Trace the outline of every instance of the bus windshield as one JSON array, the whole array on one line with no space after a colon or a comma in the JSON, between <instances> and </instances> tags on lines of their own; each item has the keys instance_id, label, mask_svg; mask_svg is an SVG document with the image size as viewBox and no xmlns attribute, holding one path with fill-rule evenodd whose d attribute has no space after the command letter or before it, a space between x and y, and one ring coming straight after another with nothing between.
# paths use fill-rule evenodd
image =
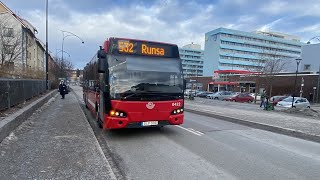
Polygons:
<instances>
[{"instance_id":1,"label":"bus windshield","mask_svg":"<svg viewBox=\"0 0 320 180\"><path fill-rule=\"evenodd\" d=\"M132 100L154 100L175 99L180 98L183 94L183 78L181 72L181 67L179 59L159 58L154 58L131 57L123 59L116 59L118 61L122 61L110 68L110 94L113 99Z\"/></svg>"}]
</instances>

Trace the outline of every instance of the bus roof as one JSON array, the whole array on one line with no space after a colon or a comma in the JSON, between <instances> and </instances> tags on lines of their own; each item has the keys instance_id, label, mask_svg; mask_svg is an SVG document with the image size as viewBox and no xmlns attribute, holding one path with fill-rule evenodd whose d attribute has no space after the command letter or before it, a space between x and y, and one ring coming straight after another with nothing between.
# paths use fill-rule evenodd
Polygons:
<instances>
[{"instance_id":1,"label":"bus roof","mask_svg":"<svg viewBox=\"0 0 320 180\"><path fill-rule=\"evenodd\" d=\"M144 40L138 39L124 38L111 37L110 39L113 38L113 39L128 40L136 41L147 42L155 43L167 45L178 46L175 44L167 43L154 41Z\"/></svg>"}]
</instances>

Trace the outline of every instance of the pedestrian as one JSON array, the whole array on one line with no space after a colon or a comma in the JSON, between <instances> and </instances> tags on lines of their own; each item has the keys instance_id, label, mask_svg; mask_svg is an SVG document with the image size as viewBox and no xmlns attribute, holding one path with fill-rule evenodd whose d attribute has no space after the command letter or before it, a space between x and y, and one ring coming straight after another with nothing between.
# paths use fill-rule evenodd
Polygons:
<instances>
[{"instance_id":1,"label":"pedestrian","mask_svg":"<svg viewBox=\"0 0 320 180\"><path fill-rule=\"evenodd\" d=\"M266 101L265 103L266 99L266 93L264 89L261 95L261 99L260 108L263 106L265 110L266 106Z\"/></svg>"},{"instance_id":2,"label":"pedestrian","mask_svg":"<svg viewBox=\"0 0 320 180\"><path fill-rule=\"evenodd\" d=\"M313 93L309 93L309 101L312 102L313 102Z\"/></svg>"},{"instance_id":3,"label":"pedestrian","mask_svg":"<svg viewBox=\"0 0 320 180\"><path fill-rule=\"evenodd\" d=\"M63 80L62 80L59 85L59 89L60 95L63 97L60 99L64 99L65 97L66 92L67 94L67 87Z\"/></svg>"}]
</instances>

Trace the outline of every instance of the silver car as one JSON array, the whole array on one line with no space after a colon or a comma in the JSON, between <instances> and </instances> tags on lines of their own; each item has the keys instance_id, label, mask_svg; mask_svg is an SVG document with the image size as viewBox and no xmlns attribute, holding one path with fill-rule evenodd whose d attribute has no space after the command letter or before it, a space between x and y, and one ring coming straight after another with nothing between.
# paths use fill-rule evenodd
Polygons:
<instances>
[{"instance_id":1,"label":"silver car","mask_svg":"<svg viewBox=\"0 0 320 180\"><path fill-rule=\"evenodd\" d=\"M305 98L296 97L294 98L293 107L296 108L309 108L311 107L309 101ZM283 101L278 102L276 106L279 107L288 108L292 107L292 102L293 98L291 97L289 97L282 100Z\"/></svg>"},{"instance_id":2,"label":"silver car","mask_svg":"<svg viewBox=\"0 0 320 180\"><path fill-rule=\"evenodd\" d=\"M219 92L215 92L217 93L207 95L207 98L212 99L219 100L223 100L227 98L231 97L235 94L234 93L227 91L221 91Z\"/></svg>"}]
</instances>

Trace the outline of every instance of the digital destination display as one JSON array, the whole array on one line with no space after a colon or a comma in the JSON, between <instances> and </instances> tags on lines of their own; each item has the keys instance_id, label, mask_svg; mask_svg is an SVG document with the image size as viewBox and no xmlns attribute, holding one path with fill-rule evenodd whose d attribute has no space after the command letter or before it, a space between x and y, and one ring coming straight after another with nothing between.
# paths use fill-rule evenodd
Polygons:
<instances>
[{"instance_id":1,"label":"digital destination display","mask_svg":"<svg viewBox=\"0 0 320 180\"><path fill-rule=\"evenodd\" d=\"M178 49L176 45L165 44L152 42L142 41L137 40L117 39L113 39L115 40L111 43L117 47L113 50L114 53L115 49L117 53L122 54L129 54L134 55L149 56L170 57L175 57L175 58L179 57L179 54Z\"/></svg>"}]
</instances>

